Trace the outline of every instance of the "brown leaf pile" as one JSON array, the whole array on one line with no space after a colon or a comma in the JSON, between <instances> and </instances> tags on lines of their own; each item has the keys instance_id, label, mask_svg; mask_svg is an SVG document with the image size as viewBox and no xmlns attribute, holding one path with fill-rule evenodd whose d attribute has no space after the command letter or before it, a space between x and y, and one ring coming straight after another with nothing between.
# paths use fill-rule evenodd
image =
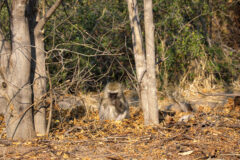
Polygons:
<instances>
[{"instance_id":1,"label":"brown leaf pile","mask_svg":"<svg viewBox=\"0 0 240 160\"><path fill-rule=\"evenodd\" d=\"M163 121L158 126L144 126L142 112L137 108L131 107L131 118L122 122L100 121L96 112L92 111L88 113L83 117L61 120L55 114L55 117L49 137L39 137L31 141L22 142L16 141L10 141L5 139L4 133L0 142L0 159L109 159L113 160L128 159L182 159L186 160L199 159L240 159L240 117L239 106L233 107L233 101L231 98L227 105L218 107L214 109L203 106L201 110L195 113L176 113L174 116L165 116ZM179 122L180 117L189 114L194 116L187 122ZM4 123L2 118L0 118L1 125L0 128L0 133L3 132Z\"/></svg>"}]
</instances>

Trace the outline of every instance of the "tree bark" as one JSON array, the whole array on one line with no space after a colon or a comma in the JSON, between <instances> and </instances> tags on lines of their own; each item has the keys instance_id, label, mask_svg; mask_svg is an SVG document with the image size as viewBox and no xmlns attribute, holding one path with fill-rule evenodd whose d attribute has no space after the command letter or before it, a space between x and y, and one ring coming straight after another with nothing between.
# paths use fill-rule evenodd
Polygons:
<instances>
[{"instance_id":1,"label":"tree bark","mask_svg":"<svg viewBox=\"0 0 240 160\"><path fill-rule=\"evenodd\" d=\"M145 33L146 53L147 72L148 82L147 94L148 96L148 106L149 118L147 123L150 124L158 124L159 122L158 108L157 97L156 80L155 61L155 54L154 35L154 30L152 6L152 0L144 0L144 17Z\"/></svg>"},{"instance_id":2,"label":"tree bark","mask_svg":"<svg viewBox=\"0 0 240 160\"><path fill-rule=\"evenodd\" d=\"M11 52L11 48L10 43L6 41L2 32L0 28L0 114L5 114L7 107L7 97L8 97L6 93L6 86L7 88L6 78L7 74L6 74L8 66L8 62Z\"/></svg>"},{"instance_id":3,"label":"tree bark","mask_svg":"<svg viewBox=\"0 0 240 160\"><path fill-rule=\"evenodd\" d=\"M46 133L46 106L44 102L43 103L43 99L46 94L46 82L47 84L45 62L46 57L44 51L44 46L43 37L42 33L37 32L34 32L35 34L36 55L36 66L34 76L33 87L34 97L34 101L37 107L36 106L36 111L34 117L34 121L36 133L40 135L45 135Z\"/></svg>"},{"instance_id":4,"label":"tree bark","mask_svg":"<svg viewBox=\"0 0 240 160\"><path fill-rule=\"evenodd\" d=\"M34 16L31 16L30 25L33 29L31 34L32 36L31 44L35 47L32 48L33 61L32 62L32 68L34 76L33 81L34 105L35 104L35 108L34 121L36 133L39 135L45 135L46 133L46 108L45 104L43 100L44 96L46 96L46 85L47 81L46 70L45 62L46 58L45 53L44 40L43 42L44 36L42 30L47 21L50 17L53 14L60 4L62 0L57 0L54 4L41 19L37 9L37 5L38 1L34 0L30 0L29 5L30 15ZM38 19L37 21L35 20Z\"/></svg>"},{"instance_id":5,"label":"tree bark","mask_svg":"<svg viewBox=\"0 0 240 160\"><path fill-rule=\"evenodd\" d=\"M128 7L130 22L132 33L132 39L134 55L135 62L136 68L137 79L139 87L140 93L141 106L143 110L144 116L144 123L148 125L149 119L148 101L147 88L147 83L146 64L145 53L144 51L142 34L141 30L139 17L138 12L137 1L135 0L127 0L128 2Z\"/></svg>"},{"instance_id":6,"label":"tree bark","mask_svg":"<svg viewBox=\"0 0 240 160\"><path fill-rule=\"evenodd\" d=\"M17 139L24 139L24 140L33 138L35 136L35 132L33 123L32 106L32 92L30 82L30 69L31 53L28 22L25 16L26 7L27 3L27 0L12 0L12 17L11 21L12 41L12 53L10 57L9 66L9 71L7 79L7 91L8 107L5 116L7 135L8 138Z\"/></svg>"},{"instance_id":7,"label":"tree bark","mask_svg":"<svg viewBox=\"0 0 240 160\"><path fill-rule=\"evenodd\" d=\"M36 133L39 137L46 134L46 106L43 99L46 93L46 83L47 83L46 79L45 58L44 48L43 35L38 29L36 32L36 27L38 23L35 19L39 19L38 6L38 0L29 0L28 11L28 17L30 29L31 45L32 46L31 51L32 56L31 67L31 79L33 92L34 110L34 124Z\"/></svg>"}]
</instances>

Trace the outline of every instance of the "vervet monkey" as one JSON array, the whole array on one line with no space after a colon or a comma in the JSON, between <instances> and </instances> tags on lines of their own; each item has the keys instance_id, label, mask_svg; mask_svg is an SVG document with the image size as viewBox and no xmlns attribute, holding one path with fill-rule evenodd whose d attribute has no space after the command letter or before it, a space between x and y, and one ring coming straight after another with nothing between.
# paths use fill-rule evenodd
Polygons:
<instances>
[{"instance_id":1,"label":"vervet monkey","mask_svg":"<svg viewBox=\"0 0 240 160\"><path fill-rule=\"evenodd\" d=\"M123 93L123 88L121 84L117 82L110 82L105 86L103 96L100 102L99 111L99 116L100 120L113 120L120 121L126 118L129 118L129 107L127 102Z\"/></svg>"},{"instance_id":2,"label":"vervet monkey","mask_svg":"<svg viewBox=\"0 0 240 160\"><path fill-rule=\"evenodd\" d=\"M175 103L166 107L164 107L168 110L174 111L177 112L192 112L193 110L193 109L190 103L185 102L182 97L181 97L176 93L178 92L175 92L171 94L167 93L168 97ZM182 99L182 101L181 101L177 99Z\"/></svg>"}]
</instances>

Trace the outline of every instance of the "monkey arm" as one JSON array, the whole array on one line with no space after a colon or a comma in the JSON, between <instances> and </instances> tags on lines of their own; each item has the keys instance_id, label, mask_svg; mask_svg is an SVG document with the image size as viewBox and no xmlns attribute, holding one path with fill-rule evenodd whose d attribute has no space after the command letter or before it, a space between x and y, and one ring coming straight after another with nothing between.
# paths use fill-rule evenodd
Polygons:
<instances>
[{"instance_id":1,"label":"monkey arm","mask_svg":"<svg viewBox=\"0 0 240 160\"><path fill-rule=\"evenodd\" d=\"M127 111L123 111L125 112L119 115L118 116L116 119L116 121L120 121L126 118L128 118L130 117L127 117L128 113Z\"/></svg>"}]
</instances>

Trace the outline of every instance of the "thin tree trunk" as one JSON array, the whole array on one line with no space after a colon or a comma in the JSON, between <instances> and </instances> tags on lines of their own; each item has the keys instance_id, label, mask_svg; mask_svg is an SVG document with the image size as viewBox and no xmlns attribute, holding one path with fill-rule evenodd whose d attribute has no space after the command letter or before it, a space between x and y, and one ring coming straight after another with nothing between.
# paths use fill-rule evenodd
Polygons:
<instances>
[{"instance_id":1,"label":"thin tree trunk","mask_svg":"<svg viewBox=\"0 0 240 160\"><path fill-rule=\"evenodd\" d=\"M12 35L12 53L10 59L9 67L10 67L9 73L7 79L7 86L8 102L9 102L7 111L5 116L7 135L8 138L17 139L30 139L35 136L35 132L33 123L32 106L32 92L30 82L30 69L31 53L28 22L25 16L26 7L27 3L27 0L12 0L12 21L11 25Z\"/></svg>"},{"instance_id":2,"label":"thin tree trunk","mask_svg":"<svg viewBox=\"0 0 240 160\"><path fill-rule=\"evenodd\" d=\"M43 103L43 99L46 93L46 82L47 84L46 76L45 59L46 59L44 51L44 46L43 37L42 33L36 33L35 31L35 35L36 55L36 65L34 77L33 87L34 97L34 101L37 106L36 112L34 116L35 129L37 134L44 135L46 134L46 106L44 102Z\"/></svg>"},{"instance_id":3,"label":"thin tree trunk","mask_svg":"<svg viewBox=\"0 0 240 160\"><path fill-rule=\"evenodd\" d=\"M142 36L139 18L138 13L137 1L135 0L127 0L128 2L128 8L130 21L132 33L132 39L134 55L135 62L136 68L137 79L140 91L141 106L143 110L144 116L144 120L145 124L148 124L149 118L148 104L147 87L147 83L146 64L145 55L144 50Z\"/></svg>"},{"instance_id":4,"label":"thin tree trunk","mask_svg":"<svg viewBox=\"0 0 240 160\"><path fill-rule=\"evenodd\" d=\"M38 0L29 0L28 13L28 17L30 29L31 41L31 47L32 45L31 51L32 55L31 68L32 72L31 70L32 77L31 77L33 93L34 108L34 122L35 130L38 136L41 136L46 134L46 106L44 102L43 98L46 93L46 81L45 60L44 45L43 38L43 34L39 31L36 32L36 27L37 23L36 21L38 13Z\"/></svg>"},{"instance_id":5,"label":"thin tree trunk","mask_svg":"<svg viewBox=\"0 0 240 160\"><path fill-rule=\"evenodd\" d=\"M158 112L157 95L156 82L155 60L155 54L154 35L154 30L152 6L152 0L144 0L144 15L145 33L146 53L147 71L148 83L147 88L148 102L148 106L149 118L147 124L157 124L159 123Z\"/></svg>"},{"instance_id":6,"label":"thin tree trunk","mask_svg":"<svg viewBox=\"0 0 240 160\"><path fill-rule=\"evenodd\" d=\"M62 0L57 0L54 4L47 12L47 13L42 16L44 18L40 18L40 17L39 13L35 12L36 10L37 5L37 1L33 0L30 0L30 4L29 7L31 7L31 13L33 13L34 17L32 21L31 20L31 25L34 29L32 35L32 45L35 46L32 50L33 58L32 64L34 75L33 83L34 103L36 106L36 111L34 117L34 121L36 133L39 135L45 135L46 133L46 107L44 101L43 103L43 99L46 94L46 85L47 81L45 61L46 59L45 53L44 40L43 42L44 36L42 30L47 21L50 17L53 14L60 4ZM36 21L36 19L39 19L36 26L35 27Z\"/></svg>"}]
</instances>

